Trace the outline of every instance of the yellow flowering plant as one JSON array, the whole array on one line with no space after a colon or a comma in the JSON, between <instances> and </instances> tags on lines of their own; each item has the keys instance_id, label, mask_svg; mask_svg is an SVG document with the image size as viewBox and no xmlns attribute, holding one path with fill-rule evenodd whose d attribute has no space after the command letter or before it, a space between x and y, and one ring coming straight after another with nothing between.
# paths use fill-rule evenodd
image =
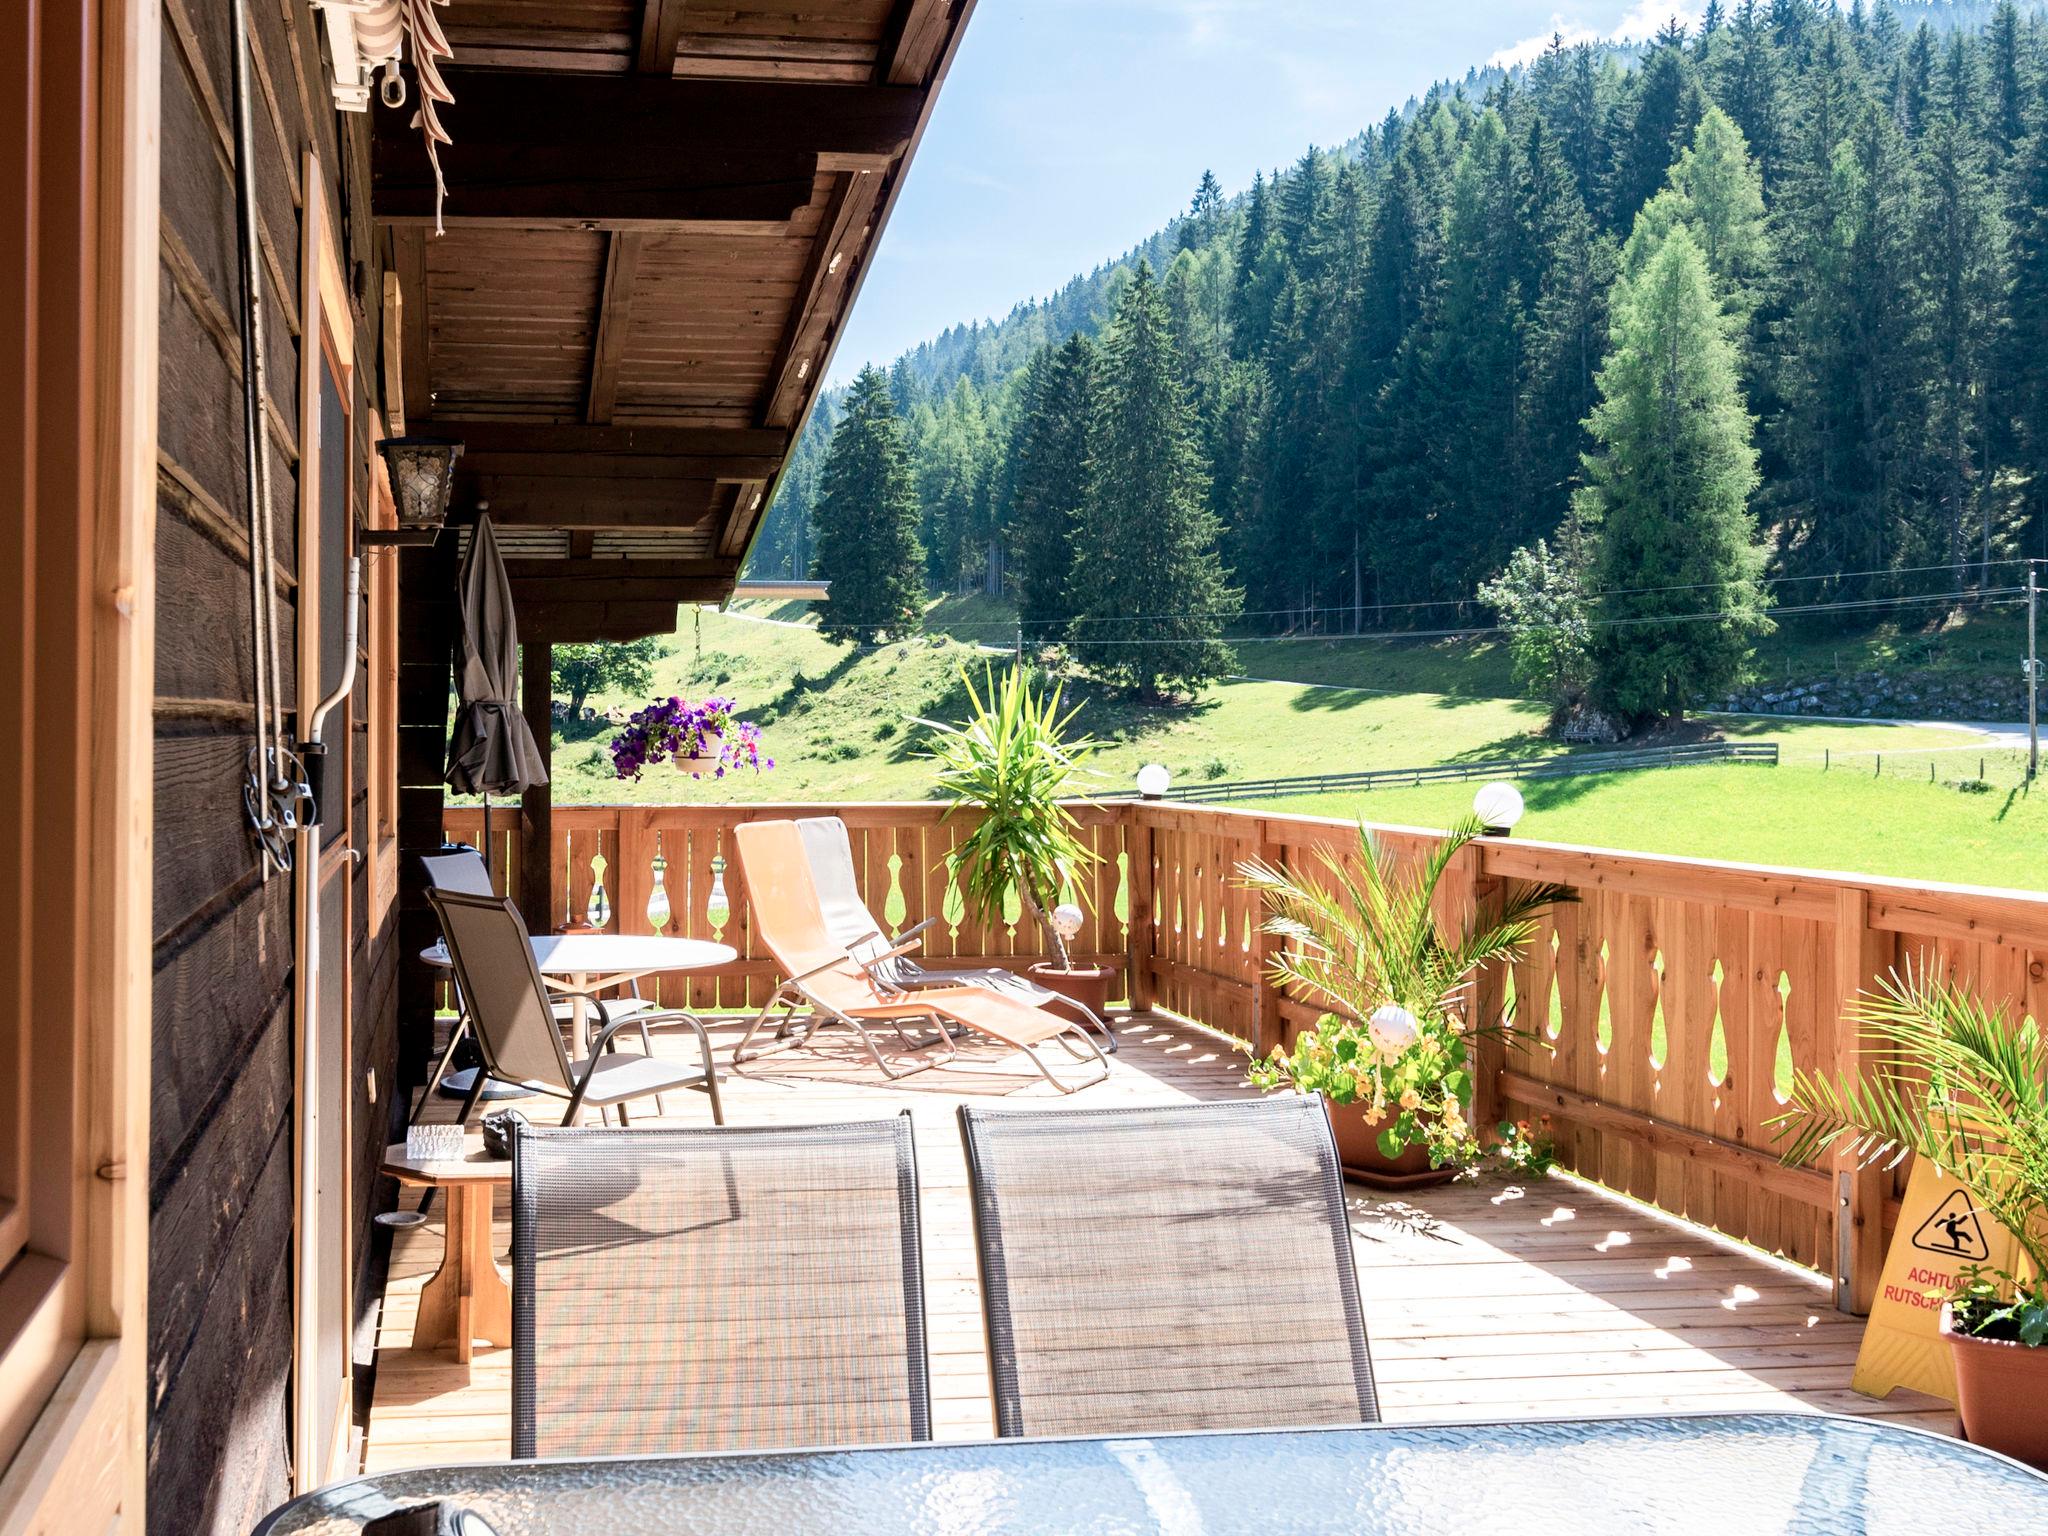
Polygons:
<instances>
[{"instance_id":1,"label":"yellow flowering plant","mask_svg":"<svg viewBox=\"0 0 2048 1536\"><path fill-rule=\"evenodd\" d=\"M1303 1031L1289 1048L1254 1061L1247 1076L1262 1091L1322 1092L1333 1104L1363 1106L1367 1124L1377 1129L1381 1151L1389 1157L1418 1142L1427 1145L1433 1166L1470 1162L1480 1150L1468 1120L1472 1086L1462 1021L1450 1013L1414 1021L1414 1039L1393 1055L1383 1055L1369 1028L1333 1013L1324 1013L1315 1028Z\"/></svg>"},{"instance_id":2,"label":"yellow flowering plant","mask_svg":"<svg viewBox=\"0 0 2048 1536\"><path fill-rule=\"evenodd\" d=\"M1262 1090L1320 1091L1334 1104L1363 1106L1367 1124L1377 1127L1380 1152L1391 1158L1415 1144L1427 1146L1433 1167L1472 1161L1480 1145L1469 1119L1473 1086L1469 1049L1475 1035L1502 1035L1536 1046L1539 1038L1506 1020L1470 1020L1470 978L1485 965L1514 961L1525 952L1544 910L1576 897L1564 886L1539 882L1512 886L1484 924L1447 925L1436 915L1436 889L1458 853L1484 830L1474 817L1449 830L1411 872L1402 873L1369 824L1360 823L1356 853L1318 850L1322 867L1314 877L1254 860L1238 866L1242 883L1262 896L1268 911L1263 930L1285 940L1270 968L1275 982L1329 1010L1289 1046L1253 1061L1248 1078Z\"/></svg>"}]
</instances>

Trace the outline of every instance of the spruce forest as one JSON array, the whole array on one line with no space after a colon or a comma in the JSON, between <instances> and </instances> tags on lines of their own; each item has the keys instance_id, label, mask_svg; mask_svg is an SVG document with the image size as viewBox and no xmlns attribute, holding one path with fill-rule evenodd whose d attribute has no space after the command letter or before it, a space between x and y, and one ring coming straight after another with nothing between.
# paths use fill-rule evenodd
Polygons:
<instances>
[{"instance_id":1,"label":"spruce forest","mask_svg":"<svg viewBox=\"0 0 2048 1536\"><path fill-rule=\"evenodd\" d=\"M1186 214L1124 258L995 324L957 328L823 401L785 476L749 573L831 578L840 637L874 639L915 626L914 593L1000 592L1016 603L1022 639L1116 685L1152 692L1197 686L1229 668L1229 636L1506 630L1525 679L1569 712L1588 702L1627 727L1705 704L1741 680L1752 644L1771 624L1845 626L1952 611L2012 589L2021 557L2048 556L2048 25L2018 4L1716 0L1693 29L1672 24L1644 44L1555 46L1524 67L1439 86L1338 151L1313 150L1229 200L1205 173ZM893 531L879 544L846 536L879 520Z\"/></svg>"}]
</instances>

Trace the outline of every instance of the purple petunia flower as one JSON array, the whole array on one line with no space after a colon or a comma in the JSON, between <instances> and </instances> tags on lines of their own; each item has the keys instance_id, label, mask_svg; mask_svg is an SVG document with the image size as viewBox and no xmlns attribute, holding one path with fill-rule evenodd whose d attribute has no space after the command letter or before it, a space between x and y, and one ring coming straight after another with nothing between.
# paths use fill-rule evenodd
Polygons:
<instances>
[{"instance_id":1,"label":"purple petunia flower","mask_svg":"<svg viewBox=\"0 0 2048 1536\"><path fill-rule=\"evenodd\" d=\"M672 760L681 765L709 759L712 775L717 778L744 763L758 772L775 764L761 756L759 727L733 718L738 701L728 697L710 696L695 705L674 695L665 701L658 700L633 713L609 747L616 777L636 780L648 764ZM703 776L704 768L695 766L688 768L694 778Z\"/></svg>"}]
</instances>

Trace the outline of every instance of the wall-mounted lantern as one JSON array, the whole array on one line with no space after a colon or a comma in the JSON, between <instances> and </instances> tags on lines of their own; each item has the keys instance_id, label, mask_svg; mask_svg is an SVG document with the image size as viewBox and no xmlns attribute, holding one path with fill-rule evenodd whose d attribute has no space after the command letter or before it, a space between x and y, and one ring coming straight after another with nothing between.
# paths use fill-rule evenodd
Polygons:
<instances>
[{"instance_id":1,"label":"wall-mounted lantern","mask_svg":"<svg viewBox=\"0 0 2048 1536\"><path fill-rule=\"evenodd\" d=\"M444 527L453 487L453 464L463 451L462 442L434 437L407 436L383 439L376 445L388 468L397 521L395 529L363 529L358 536L363 545L431 545Z\"/></svg>"}]
</instances>

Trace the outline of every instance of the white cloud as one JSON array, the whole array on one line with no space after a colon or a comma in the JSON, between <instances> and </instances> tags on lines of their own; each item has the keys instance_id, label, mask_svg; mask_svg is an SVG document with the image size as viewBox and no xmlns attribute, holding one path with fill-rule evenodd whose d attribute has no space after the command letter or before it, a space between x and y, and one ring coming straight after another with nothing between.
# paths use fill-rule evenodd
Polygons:
<instances>
[{"instance_id":1,"label":"white cloud","mask_svg":"<svg viewBox=\"0 0 2048 1536\"><path fill-rule=\"evenodd\" d=\"M1691 0L1638 0L1609 33L1612 38L1642 40L1651 37L1669 21L1675 19L1689 28L1696 28L1703 18L1704 6Z\"/></svg>"},{"instance_id":2,"label":"white cloud","mask_svg":"<svg viewBox=\"0 0 2048 1536\"><path fill-rule=\"evenodd\" d=\"M1596 41L1646 40L1674 18L1690 28L1699 25L1705 7L1697 0L1636 0L1614 25L1603 30L1586 24L1583 20L1553 12L1550 28L1496 51L1486 62L1491 66L1511 68L1533 62L1551 45L1553 37L1561 38L1565 47Z\"/></svg>"},{"instance_id":3,"label":"white cloud","mask_svg":"<svg viewBox=\"0 0 2048 1536\"><path fill-rule=\"evenodd\" d=\"M1490 67L1512 68L1531 63L1549 48L1554 38L1561 39L1563 46L1570 48L1582 43L1600 40L1603 34L1590 27L1553 15L1551 28L1542 33L1525 38L1492 54L1486 61Z\"/></svg>"}]
</instances>

